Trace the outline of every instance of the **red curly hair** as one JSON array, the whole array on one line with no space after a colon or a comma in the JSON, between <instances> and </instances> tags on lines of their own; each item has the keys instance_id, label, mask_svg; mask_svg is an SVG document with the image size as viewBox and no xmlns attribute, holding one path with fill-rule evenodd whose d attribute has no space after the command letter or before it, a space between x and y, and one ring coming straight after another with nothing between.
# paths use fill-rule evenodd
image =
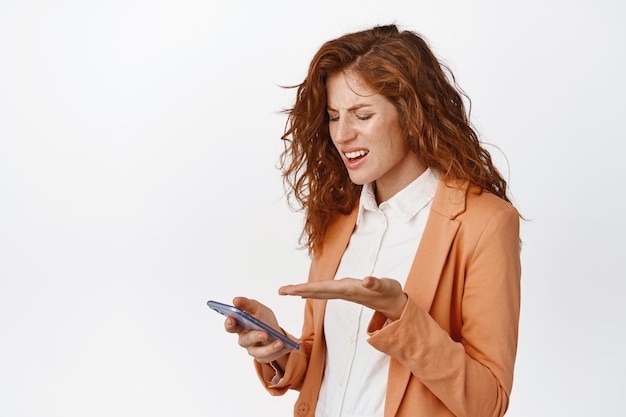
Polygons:
<instances>
[{"instance_id":1,"label":"red curly hair","mask_svg":"<svg viewBox=\"0 0 626 417\"><path fill-rule=\"evenodd\" d=\"M470 99L457 87L452 72L436 58L423 38L411 31L400 31L394 24L345 35L325 43L314 56L305 79L297 88L297 94L294 106L285 112L288 118L283 137L285 148L280 157L280 165L290 204L295 199L306 215L301 241L312 256L321 248L327 228L337 214L348 214L359 201L361 186L351 182L344 164L330 137L328 124L326 82L330 76L349 69L359 74L372 90L386 97L395 105L408 148L417 154L424 165L438 171L444 181L465 180L510 202L507 193L507 183L492 162L489 152L482 147L477 135L471 125L462 98Z\"/></svg>"}]
</instances>

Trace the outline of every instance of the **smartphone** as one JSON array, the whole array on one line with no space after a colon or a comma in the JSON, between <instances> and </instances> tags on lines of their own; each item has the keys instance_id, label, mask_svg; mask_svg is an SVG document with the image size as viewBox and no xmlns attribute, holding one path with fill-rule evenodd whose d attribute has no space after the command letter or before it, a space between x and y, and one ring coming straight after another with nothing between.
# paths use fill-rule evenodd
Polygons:
<instances>
[{"instance_id":1,"label":"smartphone","mask_svg":"<svg viewBox=\"0 0 626 417\"><path fill-rule=\"evenodd\" d=\"M233 306L210 300L206 304L213 310L227 317L231 317L237 320L241 326L249 330L261 330L267 332L269 341L280 340L283 342L285 348L292 350L299 350L300 348L299 344L286 337L286 336L242 310Z\"/></svg>"}]
</instances>

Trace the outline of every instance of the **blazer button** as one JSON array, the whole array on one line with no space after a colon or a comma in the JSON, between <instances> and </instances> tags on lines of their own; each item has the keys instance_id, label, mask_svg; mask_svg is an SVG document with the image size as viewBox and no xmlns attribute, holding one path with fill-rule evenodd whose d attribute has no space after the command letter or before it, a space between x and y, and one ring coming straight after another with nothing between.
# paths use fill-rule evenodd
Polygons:
<instances>
[{"instance_id":1,"label":"blazer button","mask_svg":"<svg viewBox=\"0 0 626 417\"><path fill-rule=\"evenodd\" d=\"M306 416L309 412L310 410L310 406L309 404L305 402L306 403L300 403L297 408L296 411L298 416L302 417Z\"/></svg>"}]
</instances>

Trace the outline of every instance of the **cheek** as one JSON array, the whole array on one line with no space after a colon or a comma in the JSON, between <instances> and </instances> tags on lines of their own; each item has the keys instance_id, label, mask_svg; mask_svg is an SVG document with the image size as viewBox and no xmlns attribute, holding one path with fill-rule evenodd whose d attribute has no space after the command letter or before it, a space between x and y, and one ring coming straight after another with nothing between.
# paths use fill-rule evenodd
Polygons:
<instances>
[{"instance_id":1,"label":"cheek","mask_svg":"<svg viewBox=\"0 0 626 417\"><path fill-rule=\"evenodd\" d=\"M395 142L390 144L392 145L386 150L385 159L388 163L394 165L398 163L403 160L406 156L406 150L399 142Z\"/></svg>"},{"instance_id":2,"label":"cheek","mask_svg":"<svg viewBox=\"0 0 626 417\"><path fill-rule=\"evenodd\" d=\"M386 159L396 161L405 157L408 151L406 145L403 135L399 128L395 125L395 130L392 126L388 132L394 132L387 135L387 139L384 143L382 147L384 150L386 155Z\"/></svg>"}]
</instances>

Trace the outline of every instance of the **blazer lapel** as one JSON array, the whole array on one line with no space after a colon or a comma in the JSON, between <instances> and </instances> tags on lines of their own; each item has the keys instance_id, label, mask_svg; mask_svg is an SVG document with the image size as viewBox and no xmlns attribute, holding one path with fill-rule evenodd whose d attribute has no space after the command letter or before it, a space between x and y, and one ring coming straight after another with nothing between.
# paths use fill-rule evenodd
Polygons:
<instances>
[{"instance_id":1,"label":"blazer lapel","mask_svg":"<svg viewBox=\"0 0 626 417\"><path fill-rule=\"evenodd\" d=\"M465 198L468 186L467 182L448 185L440 180L433 202L430 214L420 243L405 285L405 291L415 298L426 311L430 310L439 281L453 241L461 223L454 218L465 210Z\"/></svg>"},{"instance_id":2,"label":"blazer lapel","mask_svg":"<svg viewBox=\"0 0 626 417\"><path fill-rule=\"evenodd\" d=\"M312 262L311 270L309 276L310 281L333 280L344 252L348 244L356 223L358 212L358 204L350 214L341 216L328 229L322 251ZM316 334L323 335L323 324L327 300L316 300L320 303L315 314L315 330Z\"/></svg>"},{"instance_id":3,"label":"blazer lapel","mask_svg":"<svg viewBox=\"0 0 626 417\"><path fill-rule=\"evenodd\" d=\"M426 311L430 310L446 260L461 222L454 219L465 210L465 198L468 186L468 182L454 182L447 186L444 181L440 181L434 197L428 220L405 285L405 292L415 299ZM390 363L387 394L385 408L385 416L395 416L408 385L411 374L410 370L392 358Z\"/></svg>"},{"instance_id":4,"label":"blazer lapel","mask_svg":"<svg viewBox=\"0 0 626 417\"><path fill-rule=\"evenodd\" d=\"M355 226L358 213L358 204L349 215L343 215L330 225L325 237L322 251L315 263L315 268L314 275L310 279L317 280L329 280L333 279L351 236Z\"/></svg>"}]
</instances>

